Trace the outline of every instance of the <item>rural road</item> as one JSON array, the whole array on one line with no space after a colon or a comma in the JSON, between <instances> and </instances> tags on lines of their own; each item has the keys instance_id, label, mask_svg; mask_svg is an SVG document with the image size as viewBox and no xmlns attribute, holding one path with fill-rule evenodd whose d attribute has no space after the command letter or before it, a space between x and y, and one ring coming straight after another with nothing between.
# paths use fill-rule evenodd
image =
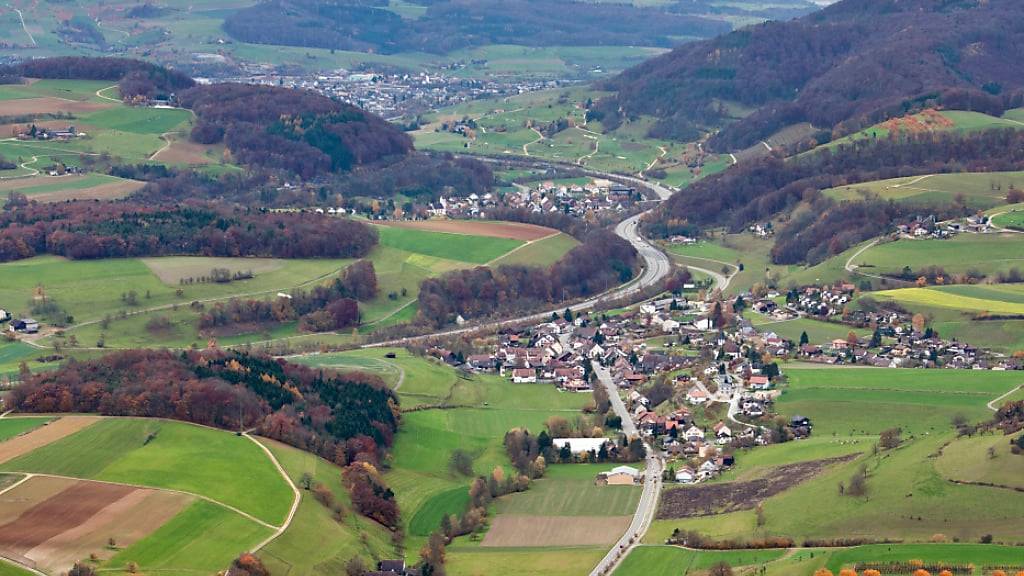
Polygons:
<instances>
[{"instance_id":1,"label":"rural road","mask_svg":"<svg viewBox=\"0 0 1024 576\"><path fill-rule=\"evenodd\" d=\"M844 267L847 272L853 273L868 277L879 279L885 279L881 276L858 271L859 266L853 263L856 258L874 246L878 244L879 240L875 239L858 250L853 254L850 257L845 264Z\"/></svg>"},{"instance_id":2,"label":"rural road","mask_svg":"<svg viewBox=\"0 0 1024 576\"><path fill-rule=\"evenodd\" d=\"M630 551L643 537L655 516L661 488L664 463L658 452L645 444L646 469L641 497L631 522L627 530L594 568L590 573L591 576L605 576L611 574ZM613 411L622 419L622 431L630 438L638 435L637 429L607 369L595 361L592 365L599 382L607 390Z\"/></svg>"}]
</instances>

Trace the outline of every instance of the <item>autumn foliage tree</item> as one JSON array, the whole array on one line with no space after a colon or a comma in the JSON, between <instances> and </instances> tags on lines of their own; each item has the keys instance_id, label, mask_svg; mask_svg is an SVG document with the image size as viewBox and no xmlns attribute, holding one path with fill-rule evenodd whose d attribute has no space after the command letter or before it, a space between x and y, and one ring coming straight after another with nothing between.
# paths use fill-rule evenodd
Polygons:
<instances>
[{"instance_id":1,"label":"autumn foliage tree","mask_svg":"<svg viewBox=\"0 0 1024 576\"><path fill-rule=\"evenodd\" d=\"M270 576L270 572L264 565L259 557L252 553L246 552L238 556L233 562L227 573L227 576Z\"/></svg>"},{"instance_id":2,"label":"autumn foliage tree","mask_svg":"<svg viewBox=\"0 0 1024 576\"><path fill-rule=\"evenodd\" d=\"M382 476L375 466L369 462L357 461L347 466L343 471L343 480L350 493L353 506L362 514L390 528L397 528L399 519L399 508L393 492L384 481Z\"/></svg>"}]
</instances>

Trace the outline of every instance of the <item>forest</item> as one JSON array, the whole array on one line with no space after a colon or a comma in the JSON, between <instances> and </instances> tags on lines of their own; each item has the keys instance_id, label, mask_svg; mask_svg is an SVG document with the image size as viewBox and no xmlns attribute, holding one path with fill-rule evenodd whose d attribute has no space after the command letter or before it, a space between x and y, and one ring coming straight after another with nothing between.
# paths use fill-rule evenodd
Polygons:
<instances>
[{"instance_id":1,"label":"forest","mask_svg":"<svg viewBox=\"0 0 1024 576\"><path fill-rule=\"evenodd\" d=\"M637 252L628 242L607 230L601 229L590 233L579 246L575 247L548 269L535 266L509 265L495 268L481 267L450 272L436 278L428 278L421 283L418 301L420 318L429 324L439 327L455 321L457 315L468 319L515 312L576 298L590 296L630 280L637 265Z\"/></svg>"},{"instance_id":2,"label":"forest","mask_svg":"<svg viewBox=\"0 0 1024 576\"><path fill-rule=\"evenodd\" d=\"M346 171L356 166L370 164L388 157L400 157L412 152L412 140L408 135L384 120L358 108L310 91L269 86L224 83L195 87L179 94L180 105L193 111L198 119L191 133L192 140L202 144L226 143L234 161L251 166L285 170L308 180L322 173Z\"/></svg>"},{"instance_id":3,"label":"forest","mask_svg":"<svg viewBox=\"0 0 1024 576\"><path fill-rule=\"evenodd\" d=\"M693 184L664 203L644 224L648 233L657 236L698 233L702 227L723 226L734 232L784 211L791 211L801 201L811 202L815 209L794 216L790 223L776 229L776 244L771 255L777 264L816 263L885 230L895 218L906 216L914 209L877 200L860 203L837 203L821 196L820 190L848 184L906 176L963 171L980 172L1014 170L1024 162L1024 133L1014 130L991 130L971 135L945 134L925 134L859 141L785 160L774 157L744 163ZM966 206L918 206L917 210L940 216L966 213Z\"/></svg>"},{"instance_id":4,"label":"forest","mask_svg":"<svg viewBox=\"0 0 1024 576\"><path fill-rule=\"evenodd\" d=\"M42 254L51 254L77 259L174 255L236 256L258 256L288 258L344 258L365 256L377 242L377 232L367 225L353 220L308 213L278 213L225 208L214 204L181 206L173 205L158 206L131 202L90 202L55 204L40 204L13 195L0 214L0 261L18 260Z\"/></svg>"},{"instance_id":5,"label":"forest","mask_svg":"<svg viewBox=\"0 0 1024 576\"><path fill-rule=\"evenodd\" d=\"M137 60L122 58L57 57L26 60L19 64L0 67L0 77L17 78L100 80L118 82L122 98L129 99L136 96L151 98L168 94L194 86L193 79L182 73L153 64Z\"/></svg>"},{"instance_id":6,"label":"forest","mask_svg":"<svg viewBox=\"0 0 1024 576\"><path fill-rule=\"evenodd\" d=\"M269 357L214 349L176 353L166 350L125 350L87 361L69 361L59 369L30 375L10 393L11 405L21 412L36 413L71 412L109 415L169 418L232 430L257 427L258 433L319 455L344 466L362 457L376 463L379 453L391 445L399 424L398 397L376 376L357 372L327 373Z\"/></svg>"},{"instance_id":7,"label":"forest","mask_svg":"<svg viewBox=\"0 0 1024 576\"><path fill-rule=\"evenodd\" d=\"M754 145L786 125L805 121L841 136L881 120L938 102L949 108L968 109L985 106L1024 86L1024 31L1017 25L1024 16L1024 6L1016 0L844 0L792 22L769 22L738 30L714 39L684 44L671 52L644 62L599 86L618 93L594 106L607 125L644 113L660 118L651 135L691 139L694 133L709 126L726 125L708 143L715 151L728 152ZM733 122L727 103L738 103L757 111Z\"/></svg>"},{"instance_id":8,"label":"forest","mask_svg":"<svg viewBox=\"0 0 1024 576\"><path fill-rule=\"evenodd\" d=\"M628 3L565 2L560 0L495 0L418 2L427 5L423 16L410 20L384 8L387 3L346 0L335 2L313 2L309 0L271 0L235 12L225 20L224 30L237 40L254 43L324 48L389 54L411 51L441 54L462 48L492 44L513 44L534 46L597 45L669 47L677 43L680 36L707 37L727 32L732 28L726 21L699 16L709 3L701 2L691 10L667 11L652 7L638 7Z\"/></svg>"}]
</instances>

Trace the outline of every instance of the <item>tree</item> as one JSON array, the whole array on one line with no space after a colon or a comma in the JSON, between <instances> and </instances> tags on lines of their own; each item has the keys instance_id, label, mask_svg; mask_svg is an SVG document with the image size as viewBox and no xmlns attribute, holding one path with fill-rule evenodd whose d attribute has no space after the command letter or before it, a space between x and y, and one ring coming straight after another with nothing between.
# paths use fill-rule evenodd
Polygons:
<instances>
[{"instance_id":1,"label":"tree","mask_svg":"<svg viewBox=\"0 0 1024 576\"><path fill-rule=\"evenodd\" d=\"M346 576L366 576L368 569L362 558L357 556L348 560L345 565L345 570Z\"/></svg>"},{"instance_id":2,"label":"tree","mask_svg":"<svg viewBox=\"0 0 1024 576\"><path fill-rule=\"evenodd\" d=\"M899 446L902 441L901 437L902 431L900 427L887 429L881 432L880 437L880 444L883 449L893 449Z\"/></svg>"},{"instance_id":3,"label":"tree","mask_svg":"<svg viewBox=\"0 0 1024 576\"><path fill-rule=\"evenodd\" d=\"M709 576L733 576L733 571L731 566L728 562L720 561L712 566L709 571Z\"/></svg>"},{"instance_id":4,"label":"tree","mask_svg":"<svg viewBox=\"0 0 1024 576\"><path fill-rule=\"evenodd\" d=\"M820 568L822 569L819 569L814 572L814 576L833 576L833 573L829 570L825 568Z\"/></svg>"},{"instance_id":5,"label":"tree","mask_svg":"<svg viewBox=\"0 0 1024 576\"><path fill-rule=\"evenodd\" d=\"M423 576L444 576L445 572L444 564L445 562L445 553L446 537L439 530L432 533L427 542L420 551L421 563L422 568L421 572Z\"/></svg>"},{"instance_id":6,"label":"tree","mask_svg":"<svg viewBox=\"0 0 1024 576\"><path fill-rule=\"evenodd\" d=\"M851 348L857 345L859 340L857 334L852 330L848 332L846 339L847 343Z\"/></svg>"},{"instance_id":7,"label":"tree","mask_svg":"<svg viewBox=\"0 0 1024 576\"><path fill-rule=\"evenodd\" d=\"M882 576L880 572L878 570L872 569L868 569L864 571L862 576Z\"/></svg>"},{"instance_id":8,"label":"tree","mask_svg":"<svg viewBox=\"0 0 1024 576\"><path fill-rule=\"evenodd\" d=\"M270 576L270 572L263 564L260 558L253 554L249 553L242 553L239 557L234 560L228 571L228 576Z\"/></svg>"},{"instance_id":9,"label":"tree","mask_svg":"<svg viewBox=\"0 0 1024 576\"><path fill-rule=\"evenodd\" d=\"M809 343L809 337L806 331L803 331L800 336L800 338L799 342L801 346L806 345Z\"/></svg>"},{"instance_id":10,"label":"tree","mask_svg":"<svg viewBox=\"0 0 1024 576\"><path fill-rule=\"evenodd\" d=\"M454 472L466 476L471 476L473 473L473 463L474 459L471 453L463 449L459 448L452 452L449 462L449 469Z\"/></svg>"},{"instance_id":11,"label":"tree","mask_svg":"<svg viewBox=\"0 0 1024 576\"><path fill-rule=\"evenodd\" d=\"M915 313L912 318L912 326L915 331L919 333L923 333L925 329L925 317L920 313Z\"/></svg>"}]
</instances>

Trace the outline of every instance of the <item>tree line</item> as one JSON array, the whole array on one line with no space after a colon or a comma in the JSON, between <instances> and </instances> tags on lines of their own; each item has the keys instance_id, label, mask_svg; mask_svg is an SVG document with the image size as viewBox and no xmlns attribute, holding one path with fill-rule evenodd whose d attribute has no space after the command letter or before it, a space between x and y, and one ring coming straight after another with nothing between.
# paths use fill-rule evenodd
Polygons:
<instances>
[{"instance_id":1,"label":"tree line","mask_svg":"<svg viewBox=\"0 0 1024 576\"><path fill-rule=\"evenodd\" d=\"M11 406L22 412L42 413L57 412L99 413L104 415L170 418L232 430L256 428L259 434L320 455L344 467L355 460L377 461L383 451L391 445L399 424L398 397L376 376L355 372L337 374L293 364L273 357L212 349L177 353L165 350L126 350L88 361L69 361L59 369L30 375L10 393Z\"/></svg>"},{"instance_id":2,"label":"tree line","mask_svg":"<svg viewBox=\"0 0 1024 576\"><path fill-rule=\"evenodd\" d=\"M120 90L121 98L128 99L138 96L149 98L166 95L195 86L193 79L184 73L143 61L125 58L103 57L81 57L67 56L63 57L32 59L16 64L0 67L0 77L19 78L98 80L117 82Z\"/></svg>"},{"instance_id":3,"label":"tree line","mask_svg":"<svg viewBox=\"0 0 1024 576\"><path fill-rule=\"evenodd\" d=\"M311 332L333 331L357 325L361 319L357 300L367 301L377 296L379 290L373 263L367 260L361 260L348 267L330 283L315 286L309 290L295 289L287 297L279 296L272 299L251 299L233 298L225 302L217 302L199 316L198 329L206 331L229 326L249 324L264 325L271 323L281 323L299 320L299 330Z\"/></svg>"},{"instance_id":4,"label":"tree line","mask_svg":"<svg viewBox=\"0 0 1024 576\"><path fill-rule=\"evenodd\" d=\"M12 194L0 216L0 261L11 261L48 253L76 259L173 255L180 254L214 256L260 256L290 258L341 258L365 256L377 242L377 233L369 226L353 220L303 213L278 213L226 208L210 204L156 206L133 202L71 202L60 204L42 204L28 201L24 196Z\"/></svg>"},{"instance_id":5,"label":"tree line","mask_svg":"<svg viewBox=\"0 0 1024 576\"><path fill-rule=\"evenodd\" d=\"M597 294L631 279L637 264L637 252L628 242L607 230L596 230L588 235L583 243L575 247L559 260L547 269L537 266L503 265L496 268L484 267L453 271L436 278L425 279L421 284L418 300L420 318L429 324L438 327L451 323L458 317L474 318L511 313L544 305Z\"/></svg>"}]
</instances>

